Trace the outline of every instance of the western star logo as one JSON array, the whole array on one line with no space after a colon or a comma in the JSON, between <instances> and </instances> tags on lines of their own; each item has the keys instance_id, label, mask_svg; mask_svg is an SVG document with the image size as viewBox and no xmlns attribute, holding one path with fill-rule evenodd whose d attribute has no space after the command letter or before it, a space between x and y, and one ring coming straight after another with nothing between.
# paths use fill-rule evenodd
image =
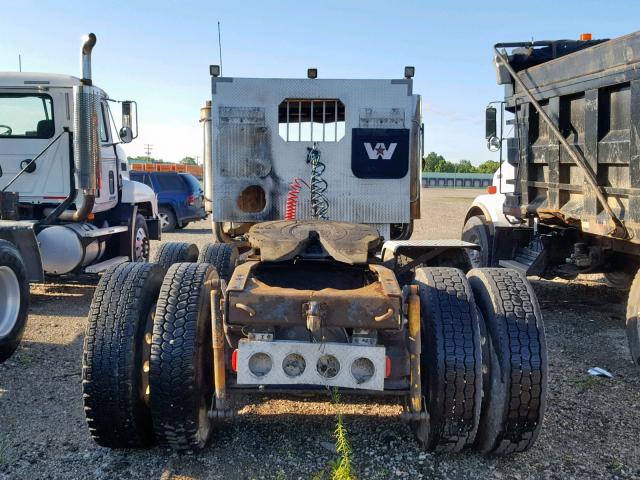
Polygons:
<instances>
[{"instance_id":1,"label":"western star logo","mask_svg":"<svg viewBox=\"0 0 640 480\"><path fill-rule=\"evenodd\" d=\"M377 143L373 148L371 143L364 143L364 146L367 152L367 154L370 160L376 160L381 158L384 160L390 160L397 146L397 143L390 143L388 149L384 143Z\"/></svg>"}]
</instances>

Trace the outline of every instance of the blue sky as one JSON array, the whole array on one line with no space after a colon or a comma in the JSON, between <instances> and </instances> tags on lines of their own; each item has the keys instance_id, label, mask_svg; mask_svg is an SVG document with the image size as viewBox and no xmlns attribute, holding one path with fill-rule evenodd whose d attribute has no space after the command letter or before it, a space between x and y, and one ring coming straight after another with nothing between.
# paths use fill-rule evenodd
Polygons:
<instances>
[{"instance_id":1,"label":"blue sky","mask_svg":"<svg viewBox=\"0 0 640 480\"><path fill-rule=\"evenodd\" d=\"M209 96L208 64L218 64L217 21L222 21L223 65L225 76L270 77L305 77L307 67L317 67L321 78L400 78L405 65L416 65L414 91L422 95L427 151L436 151L450 160L470 159L475 164L496 156L485 148L483 118L486 102L501 98L502 88L496 85L492 64L492 46L495 42L577 38L581 32L592 32L595 38L612 38L637 30L640 7L639 0L616 0L603 9L604 2L592 0L539 1L526 5L459 0L446 2L394 1L220 1L198 2L180 1L44 2L0 0L0 70L17 70L18 53L22 54L23 70L79 75L80 36L91 31L99 37L93 58L94 81L114 98L138 100L140 117L140 137L126 148L129 155L142 154L144 143L154 144L152 155L174 162L187 155L201 155L201 133L198 121L199 108Z\"/></svg>"}]
</instances>

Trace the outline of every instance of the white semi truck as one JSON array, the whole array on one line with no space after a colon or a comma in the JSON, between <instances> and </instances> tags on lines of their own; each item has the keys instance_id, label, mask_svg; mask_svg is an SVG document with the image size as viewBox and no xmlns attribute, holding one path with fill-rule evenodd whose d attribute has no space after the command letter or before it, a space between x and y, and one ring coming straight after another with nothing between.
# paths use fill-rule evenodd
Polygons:
<instances>
[{"instance_id":1,"label":"white semi truck","mask_svg":"<svg viewBox=\"0 0 640 480\"><path fill-rule=\"evenodd\" d=\"M533 290L522 273L507 269L468 269L467 250L478 246L458 240L409 240L412 219L418 218L421 126L420 97L412 89L413 68L407 68L403 79L317 79L313 68L306 79L221 78L218 67L212 65L212 97L203 110L205 189L219 243L205 245L196 261L177 259L196 246L165 243L159 264L124 263L104 273L94 295L87 324L82 365L83 398L89 431L98 444L112 448L138 448L158 444L186 453L201 449L221 422L241 416L234 406L250 395L343 392L395 397L405 408L400 418L408 422L426 450L458 453L471 448L492 455L524 451L533 445L541 429L546 402L547 364L542 316ZM239 257L239 246L249 251Z\"/></svg>"},{"instance_id":2,"label":"white semi truck","mask_svg":"<svg viewBox=\"0 0 640 480\"><path fill-rule=\"evenodd\" d=\"M59 74L0 72L0 362L6 360L17 347L25 327L29 302L29 282L43 282L46 275L61 275L80 272L97 273L124 261L147 261L149 257L149 240L160 238L155 193L146 185L129 180L125 153L120 144L129 142L137 137L137 106L133 101L117 102L93 84L91 74L91 52L97 40L91 33L82 46L82 78ZM110 105L121 103L123 123L118 131L115 126Z\"/></svg>"}]
</instances>

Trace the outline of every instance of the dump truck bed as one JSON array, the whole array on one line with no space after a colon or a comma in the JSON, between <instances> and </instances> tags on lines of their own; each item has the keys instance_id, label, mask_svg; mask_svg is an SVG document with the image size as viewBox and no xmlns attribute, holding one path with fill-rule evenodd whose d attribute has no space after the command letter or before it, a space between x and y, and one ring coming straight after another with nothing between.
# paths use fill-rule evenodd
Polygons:
<instances>
[{"instance_id":1,"label":"dump truck bed","mask_svg":"<svg viewBox=\"0 0 640 480\"><path fill-rule=\"evenodd\" d=\"M582 152L594 172L611 208L624 223L634 243L640 243L640 141L638 129L640 121L640 31L629 35L600 43L593 46L519 71L518 75L535 96L569 142ZM584 232L608 236L610 232L609 218L598 202L593 189L585 183L584 173L559 143L520 88L509 81L505 87L506 108L512 112L518 111L514 127L517 136L508 140L508 156L510 163L520 162L519 176L516 182L516 192L508 197L505 204L505 212L523 217L532 214L580 227Z\"/></svg>"}]
</instances>

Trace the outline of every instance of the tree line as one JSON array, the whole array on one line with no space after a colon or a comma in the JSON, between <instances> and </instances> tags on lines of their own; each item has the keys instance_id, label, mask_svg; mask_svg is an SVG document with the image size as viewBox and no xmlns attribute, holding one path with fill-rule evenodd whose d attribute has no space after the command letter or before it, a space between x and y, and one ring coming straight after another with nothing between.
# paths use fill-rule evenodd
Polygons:
<instances>
[{"instance_id":1,"label":"tree line","mask_svg":"<svg viewBox=\"0 0 640 480\"><path fill-rule=\"evenodd\" d=\"M461 160L456 163L447 161L443 156L431 151L423 160L422 171L425 172L462 173L474 173L493 174L499 167L499 162L491 160L488 160L476 167L468 160Z\"/></svg>"},{"instance_id":2,"label":"tree line","mask_svg":"<svg viewBox=\"0 0 640 480\"><path fill-rule=\"evenodd\" d=\"M493 174L499 167L499 161L488 160L476 167L468 160L461 160L456 163L447 161L444 157L434 152L430 152L427 156L423 158L422 171L427 172L460 173L480 173ZM165 163L165 160L144 156L138 156L134 157L128 157L129 163ZM189 165L197 165L196 160L192 157L186 156L178 163Z\"/></svg>"}]
</instances>

